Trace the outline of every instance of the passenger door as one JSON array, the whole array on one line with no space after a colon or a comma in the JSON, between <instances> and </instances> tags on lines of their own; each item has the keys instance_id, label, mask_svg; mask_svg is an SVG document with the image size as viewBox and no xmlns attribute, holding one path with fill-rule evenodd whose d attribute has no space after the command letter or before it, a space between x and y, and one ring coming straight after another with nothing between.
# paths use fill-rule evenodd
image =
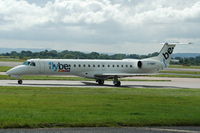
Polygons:
<instances>
[{"instance_id":1,"label":"passenger door","mask_svg":"<svg viewBox=\"0 0 200 133\"><path fill-rule=\"evenodd\" d=\"M38 67L37 65L38 71L39 74L44 74L44 62L41 62L39 59L37 62Z\"/></svg>"}]
</instances>

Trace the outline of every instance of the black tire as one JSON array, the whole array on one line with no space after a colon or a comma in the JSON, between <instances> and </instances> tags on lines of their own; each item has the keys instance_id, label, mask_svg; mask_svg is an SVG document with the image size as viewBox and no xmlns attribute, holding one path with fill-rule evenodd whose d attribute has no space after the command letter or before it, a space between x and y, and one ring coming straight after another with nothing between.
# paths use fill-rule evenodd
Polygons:
<instances>
[{"instance_id":1,"label":"black tire","mask_svg":"<svg viewBox=\"0 0 200 133\"><path fill-rule=\"evenodd\" d=\"M18 84L22 84L24 82L22 80L18 80Z\"/></svg>"},{"instance_id":2,"label":"black tire","mask_svg":"<svg viewBox=\"0 0 200 133\"><path fill-rule=\"evenodd\" d=\"M97 81L99 85L104 85L104 80L98 79Z\"/></svg>"},{"instance_id":3,"label":"black tire","mask_svg":"<svg viewBox=\"0 0 200 133\"><path fill-rule=\"evenodd\" d=\"M114 81L114 85L118 87L121 86L121 82L120 81L116 81L115 83Z\"/></svg>"}]
</instances>

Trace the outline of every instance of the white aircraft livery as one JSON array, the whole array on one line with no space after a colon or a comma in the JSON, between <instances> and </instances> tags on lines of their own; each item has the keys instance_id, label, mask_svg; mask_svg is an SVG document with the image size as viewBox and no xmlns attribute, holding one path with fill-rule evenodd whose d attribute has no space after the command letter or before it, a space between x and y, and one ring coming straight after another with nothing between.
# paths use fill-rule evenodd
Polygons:
<instances>
[{"instance_id":1,"label":"white aircraft livery","mask_svg":"<svg viewBox=\"0 0 200 133\"><path fill-rule=\"evenodd\" d=\"M121 83L118 79L118 78L134 76L145 75L149 75L157 73L167 67L168 67L174 48L176 44L174 43L165 43L158 56L144 59L134 59L112 60L99 60L77 59L30 59L26 61L21 65L15 67L7 71L7 74L18 79L18 84L22 84L22 80L21 80L23 75L75 75L83 77L96 79L96 81L99 85L103 85L105 80L109 79L113 79L113 83L116 87L121 85Z\"/></svg>"}]
</instances>

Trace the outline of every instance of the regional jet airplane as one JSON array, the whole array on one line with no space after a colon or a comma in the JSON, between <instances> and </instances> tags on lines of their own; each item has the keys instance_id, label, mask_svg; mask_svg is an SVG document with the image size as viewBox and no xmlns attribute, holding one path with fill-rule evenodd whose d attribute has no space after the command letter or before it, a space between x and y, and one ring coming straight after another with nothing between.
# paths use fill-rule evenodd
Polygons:
<instances>
[{"instance_id":1,"label":"regional jet airplane","mask_svg":"<svg viewBox=\"0 0 200 133\"><path fill-rule=\"evenodd\" d=\"M176 44L174 43L165 43L158 56L144 59L134 59L112 60L99 60L77 59L31 59L26 61L21 65L15 67L6 72L8 73L7 74L18 79L18 84L22 84L22 78L20 78L24 75L75 75L83 77L96 79L96 81L99 85L103 85L105 80L109 79L113 79L113 83L116 87L121 85L121 83L118 79L118 78L134 76L145 75L149 75L157 73L165 68L169 65L174 48Z\"/></svg>"}]
</instances>

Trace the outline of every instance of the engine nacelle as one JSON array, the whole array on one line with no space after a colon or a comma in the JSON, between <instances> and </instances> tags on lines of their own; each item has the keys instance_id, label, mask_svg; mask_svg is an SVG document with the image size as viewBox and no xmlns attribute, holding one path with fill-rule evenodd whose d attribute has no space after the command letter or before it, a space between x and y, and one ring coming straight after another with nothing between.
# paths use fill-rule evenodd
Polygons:
<instances>
[{"instance_id":1,"label":"engine nacelle","mask_svg":"<svg viewBox=\"0 0 200 133\"><path fill-rule=\"evenodd\" d=\"M150 59L143 59L145 60L141 60L137 62L137 66L139 70L139 71L143 72L147 72L151 73L160 71L160 69L161 71L163 67L162 63L156 60Z\"/></svg>"}]
</instances>

